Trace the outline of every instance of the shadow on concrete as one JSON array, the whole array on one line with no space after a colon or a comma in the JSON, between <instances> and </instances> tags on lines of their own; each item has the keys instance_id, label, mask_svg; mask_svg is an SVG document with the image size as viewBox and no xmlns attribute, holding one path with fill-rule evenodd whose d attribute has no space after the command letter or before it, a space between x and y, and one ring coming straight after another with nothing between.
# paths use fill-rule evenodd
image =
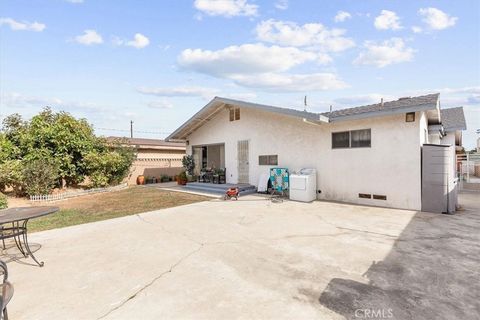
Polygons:
<instances>
[{"instance_id":1,"label":"shadow on concrete","mask_svg":"<svg viewBox=\"0 0 480 320\"><path fill-rule=\"evenodd\" d=\"M462 196L466 201L465 210L454 215L437 215L419 212L414 217L396 241L391 251L383 261L373 263L364 275L368 283L362 283L348 279L335 278L331 280L318 299L319 304L349 319L479 319L480 315L480 193Z\"/></svg>"},{"instance_id":2,"label":"shadow on concrete","mask_svg":"<svg viewBox=\"0 0 480 320\"><path fill-rule=\"evenodd\" d=\"M25 257L20 251L13 241L14 240L6 240L5 243L5 247L3 247L1 241L0 244L1 248L0 259L6 263L14 262L25 265L38 266L29 256ZM32 252L35 256L37 251L41 249L41 245L37 243L29 242L29 245Z\"/></svg>"}]
</instances>

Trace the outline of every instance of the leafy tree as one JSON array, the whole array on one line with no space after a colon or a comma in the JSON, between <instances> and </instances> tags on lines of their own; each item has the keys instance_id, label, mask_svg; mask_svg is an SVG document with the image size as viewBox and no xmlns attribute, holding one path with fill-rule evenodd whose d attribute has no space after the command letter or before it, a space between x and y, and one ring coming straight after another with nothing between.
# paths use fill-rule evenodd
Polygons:
<instances>
[{"instance_id":1,"label":"leafy tree","mask_svg":"<svg viewBox=\"0 0 480 320\"><path fill-rule=\"evenodd\" d=\"M9 160L3 161L0 165L0 191L5 191L6 187L10 187L13 189L14 193L18 195L22 195L22 189L24 182L22 170L22 161L17 159L13 160Z\"/></svg>"},{"instance_id":2,"label":"leafy tree","mask_svg":"<svg viewBox=\"0 0 480 320\"><path fill-rule=\"evenodd\" d=\"M48 194L54 187L58 181L59 167L58 162L52 158L46 157L35 158L24 161L24 165L22 170L24 182L24 189L26 194L31 195L39 195Z\"/></svg>"},{"instance_id":3,"label":"leafy tree","mask_svg":"<svg viewBox=\"0 0 480 320\"><path fill-rule=\"evenodd\" d=\"M4 209L8 207L8 202L6 196L2 193L0 193L0 209Z\"/></svg>"},{"instance_id":4,"label":"leafy tree","mask_svg":"<svg viewBox=\"0 0 480 320\"><path fill-rule=\"evenodd\" d=\"M23 134L22 149L25 154L30 154L39 149L45 149L50 151L52 157L58 160L60 164L59 169L59 177L64 180L67 186L75 185L83 181L87 173L83 160L84 156L102 145L99 140L94 134L93 129L85 119L77 119L65 112L53 113L50 108L45 108L42 112L32 118L24 135Z\"/></svg>"},{"instance_id":5,"label":"leafy tree","mask_svg":"<svg viewBox=\"0 0 480 320\"><path fill-rule=\"evenodd\" d=\"M104 138L96 137L92 126L84 119L77 119L65 112L54 112L48 107L28 121L24 121L19 114L9 115L3 122L2 132L0 132L0 190L4 190L7 186L12 187L18 195L23 192L30 194L52 190L55 185L60 186L64 183L68 186L73 186L84 181L86 176L90 176L92 183L97 186L118 183L126 176L135 157L134 150L124 145L109 145ZM43 171L42 166L46 167Z\"/></svg>"},{"instance_id":6,"label":"leafy tree","mask_svg":"<svg viewBox=\"0 0 480 320\"><path fill-rule=\"evenodd\" d=\"M132 149L121 146L117 146L115 149L102 152L95 151L86 155L85 162L87 169L90 172L89 177L94 187L103 187L109 185L120 183L128 174L130 169L131 163L133 162L135 155Z\"/></svg>"}]
</instances>

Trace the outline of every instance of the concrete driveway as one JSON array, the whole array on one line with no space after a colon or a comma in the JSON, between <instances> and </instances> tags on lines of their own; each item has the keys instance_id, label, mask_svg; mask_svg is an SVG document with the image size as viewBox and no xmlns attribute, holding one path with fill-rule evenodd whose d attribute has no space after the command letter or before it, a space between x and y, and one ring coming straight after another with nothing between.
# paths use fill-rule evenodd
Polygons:
<instances>
[{"instance_id":1,"label":"concrete driveway","mask_svg":"<svg viewBox=\"0 0 480 320\"><path fill-rule=\"evenodd\" d=\"M42 245L36 256L45 262L44 268L27 265L28 259L8 263L11 281L15 287L15 295L8 308L12 319L275 319L327 319L360 318L421 319L475 319L480 313L479 291L480 267L480 193L461 194L466 210L453 216L323 202L306 204L293 202L273 203L260 197L250 196L237 201L210 201L100 222L33 234L31 241Z\"/></svg>"}]
</instances>

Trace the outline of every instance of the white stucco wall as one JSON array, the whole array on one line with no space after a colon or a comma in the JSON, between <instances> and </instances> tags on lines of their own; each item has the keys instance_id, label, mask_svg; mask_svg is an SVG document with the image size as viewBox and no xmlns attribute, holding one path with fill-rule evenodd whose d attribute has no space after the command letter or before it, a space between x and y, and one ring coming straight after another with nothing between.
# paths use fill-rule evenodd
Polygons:
<instances>
[{"instance_id":1,"label":"white stucco wall","mask_svg":"<svg viewBox=\"0 0 480 320\"><path fill-rule=\"evenodd\" d=\"M218 143L225 143L225 165L227 169L227 183L237 183L237 140L249 140L249 154L250 184L257 185L260 174L269 172L270 166L258 166L258 155L278 154L278 167L287 167L291 171L298 170L304 167L314 167L317 171L317 189L322 190L317 198L332 200L419 210L421 206L421 164L420 151L421 139L420 122L421 114L417 113L415 122L405 123L405 114L371 119L316 125L305 123L300 119L255 110L241 109L241 120L229 122L227 110L223 111L214 119L210 121L193 133L188 139L187 153L191 153L191 146ZM372 138L371 148L331 149L331 132L371 128ZM388 200L359 199L358 193L386 195Z\"/></svg>"}]
</instances>

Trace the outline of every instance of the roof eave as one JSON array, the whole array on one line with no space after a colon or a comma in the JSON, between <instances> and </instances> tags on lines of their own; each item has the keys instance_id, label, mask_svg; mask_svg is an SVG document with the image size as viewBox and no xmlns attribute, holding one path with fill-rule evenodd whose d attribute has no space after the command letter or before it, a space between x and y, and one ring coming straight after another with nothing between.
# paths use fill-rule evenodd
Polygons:
<instances>
[{"instance_id":1,"label":"roof eave","mask_svg":"<svg viewBox=\"0 0 480 320\"><path fill-rule=\"evenodd\" d=\"M223 105L222 99L218 97L215 97L201 109L186 121L178 128L175 131L165 138L165 141L184 142L186 139L189 133L185 135L179 136L179 134L193 122L200 115L207 109L213 107L216 103L219 106Z\"/></svg>"}]
</instances>

